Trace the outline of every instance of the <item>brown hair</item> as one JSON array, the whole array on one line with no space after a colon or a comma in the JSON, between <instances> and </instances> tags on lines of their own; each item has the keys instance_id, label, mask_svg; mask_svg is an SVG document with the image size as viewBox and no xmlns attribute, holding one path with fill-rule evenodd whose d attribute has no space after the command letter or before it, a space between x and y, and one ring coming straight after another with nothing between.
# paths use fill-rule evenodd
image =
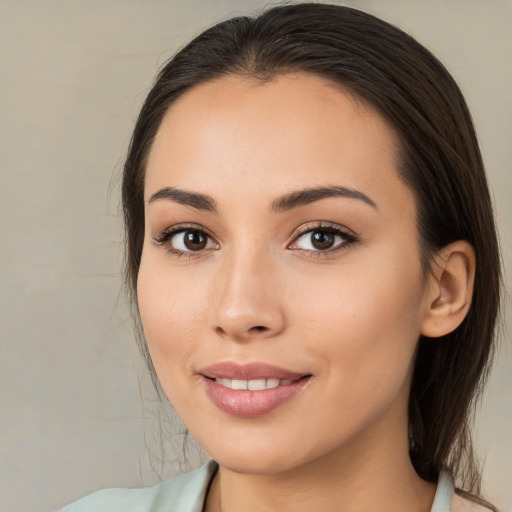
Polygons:
<instances>
[{"instance_id":1,"label":"brown hair","mask_svg":"<svg viewBox=\"0 0 512 512\"><path fill-rule=\"evenodd\" d=\"M154 137L169 106L187 90L198 84L226 75L242 75L265 81L283 73L303 71L329 79L376 107L396 129L401 140L401 176L415 194L424 270L428 272L432 255L449 243L460 239L469 241L475 250L477 265L473 300L467 317L456 330L440 339L420 338L409 403L411 460L418 474L427 481L436 481L442 468L447 468L466 491L479 494L480 477L472 448L470 429L473 407L487 375L492 353L500 290L500 257L490 198L482 160L470 114L458 86L444 67L432 54L406 33L371 15L348 7L307 3L274 7L255 17L238 17L222 22L203 32L174 56L162 69L143 106L135 127L124 170L122 192L127 244L126 279L135 308L136 283L144 237L144 209L143 196L145 165ZM141 337L141 348L156 385L157 381L145 343Z\"/></svg>"}]
</instances>

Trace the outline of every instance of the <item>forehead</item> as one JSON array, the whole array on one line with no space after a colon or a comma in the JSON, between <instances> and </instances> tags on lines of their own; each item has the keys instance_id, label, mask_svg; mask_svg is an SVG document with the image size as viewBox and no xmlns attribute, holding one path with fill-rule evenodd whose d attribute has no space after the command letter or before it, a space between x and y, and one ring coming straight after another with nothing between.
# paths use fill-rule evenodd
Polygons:
<instances>
[{"instance_id":1,"label":"forehead","mask_svg":"<svg viewBox=\"0 0 512 512\"><path fill-rule=\"evenodd\" d=\"M408 190L398 175L398 138L393 128L373 107L326 79L305 73L279 75L269 82L236 76L228 76L194 87L178 99L167 112L157 133L149 156L146 175L146 197L163 186L179 186L193 189L212 195L212 191L222 193L226 186L240 194L246 191L270 197L274 188L276 193L286 189L334 184L361 189L384 191L401 187L401 193L408 196Z\"/></svg>"}]
</instances>

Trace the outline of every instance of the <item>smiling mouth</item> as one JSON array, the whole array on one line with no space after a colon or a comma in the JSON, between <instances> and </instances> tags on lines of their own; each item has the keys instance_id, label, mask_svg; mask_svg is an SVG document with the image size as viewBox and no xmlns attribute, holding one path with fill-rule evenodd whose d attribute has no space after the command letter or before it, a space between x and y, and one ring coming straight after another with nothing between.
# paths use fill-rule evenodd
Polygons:
<instances>
[{"instance_id":1,"label":"smiling mouth","mask_svg":"<svg viewBox=\"0 0 512 512\"><path fill-rule=\"evenodd\" d=\"M277 379L275 378L246 380L238 379L220 378L210 379L213 380L218 384L226 388L234 390L243 390L256 391L275 388L281 386L291 385L295 381L301 379ZM302 378L309 377L310 376L306 376Z\"/></svg>"},{"instance_id":2,"label":"smiling mouth","mask_svg":"<svg viewBox=\"0 0 512 512\"><path fill-rule=\"evenodd\" d=\"M220 410L232 416L247 418L261 416L268 413L290 401L306 387L313 378L313 374L298 372L262 362L256 362L241 364L231 361L223 361L201 369L196 373L202 377L203 388L210 399Z\"/></svg>"},{"instance_id":3,"label":"smiling mouth","mask_svg":"<svg viewBox=\"0 0 512 512\"><path fill-rule=\"evenodd\" d=\"M221 411L235 417L248 418L262 416L290 401L306 387L313 378L312 374L303 375L263 364L241 365L223 363L211 367L200 373L206 394L210 399Z\"/></svg>"}]
</instances>

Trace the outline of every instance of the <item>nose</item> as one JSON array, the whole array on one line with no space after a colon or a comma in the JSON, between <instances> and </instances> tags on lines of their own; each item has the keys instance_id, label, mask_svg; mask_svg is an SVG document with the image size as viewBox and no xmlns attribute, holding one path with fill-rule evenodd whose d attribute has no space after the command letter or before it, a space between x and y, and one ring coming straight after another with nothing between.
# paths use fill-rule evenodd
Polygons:
<instances>
[{"instance_id":1,"label":"nose","mask_svg":"<svg viewBox=\"0 0 512 512\"><path fill-rule=\"evenodd\" d=\"M277 271L276 266L268 255L257 254L249 249L241 254L225 260L216 274L214 295L215 299L213 322L215 331L219 336L241 342L259 339L265 339L277 336L285 329L286 321Z\"/></svg>"}]
</instances>

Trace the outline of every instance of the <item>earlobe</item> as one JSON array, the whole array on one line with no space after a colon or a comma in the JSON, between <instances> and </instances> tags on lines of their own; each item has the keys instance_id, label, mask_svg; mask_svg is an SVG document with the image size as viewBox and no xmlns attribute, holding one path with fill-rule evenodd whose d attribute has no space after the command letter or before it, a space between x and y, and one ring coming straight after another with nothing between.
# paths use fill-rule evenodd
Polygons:
<instances>
[{"instance_id":1,"label":"earlobe","mask_svg":"<svg viewBox=\"0 0 512 512\"><path fill-rule=\"evenodd\" d=\"M469 310L473 293L474 280L476 264L473 247L467 241L459 240L448 245L441 250L434 260L426 302L426 312L422 322L421 335L433 338L443 336L455 330L463 321Z\"/></svg>"}]
</instances>

